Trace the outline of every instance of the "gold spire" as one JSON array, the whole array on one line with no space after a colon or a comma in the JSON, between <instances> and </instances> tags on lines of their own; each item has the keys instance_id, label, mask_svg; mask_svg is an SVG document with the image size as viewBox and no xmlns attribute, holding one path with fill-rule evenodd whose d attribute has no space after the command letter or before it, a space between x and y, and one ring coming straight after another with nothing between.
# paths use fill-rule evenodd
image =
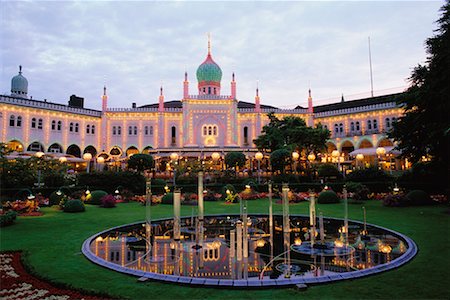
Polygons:
<instances>
[{"instance_id":1,"label":"gold spire","mask_svg":"<svg viewBox=\"0 0 450 300\"><path fill-rule=\"evenodd\" d=\"M208 34L208 55L211 55L211 36L209 32L208 32L207 36Z\"/></svg>"}]
</instances>

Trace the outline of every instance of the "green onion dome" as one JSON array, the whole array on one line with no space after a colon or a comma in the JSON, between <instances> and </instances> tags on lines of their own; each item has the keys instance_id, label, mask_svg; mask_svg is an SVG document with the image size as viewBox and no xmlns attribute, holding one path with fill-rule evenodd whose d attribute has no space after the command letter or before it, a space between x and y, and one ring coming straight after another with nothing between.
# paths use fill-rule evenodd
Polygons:
<instances>
[{"instance_id":1,"label":"green onion dome","mask_svg":"<svg viewBox=\"0 0 450 300\"><path fill-rule=\"evenodd\" d=\"M13 77L11 81L11 93L14 95L26 96L28 91L28 82L26 78L22 75L22 66L19 66L19 74Z\"/></svg>"},{"instance_id":2,"label":"green onion dome","mask_svg":"<svg viewBox=\"0 0 450 300\"><path fill-rule=\"evenodd\" d=\"M196 74L199 85L201 83L211 83L213 82L221 84L220 83L222 76L222 70L212 58L211 54L209 52L208 55L206 59L198 68Z\"/></svg>"}]
</instances>

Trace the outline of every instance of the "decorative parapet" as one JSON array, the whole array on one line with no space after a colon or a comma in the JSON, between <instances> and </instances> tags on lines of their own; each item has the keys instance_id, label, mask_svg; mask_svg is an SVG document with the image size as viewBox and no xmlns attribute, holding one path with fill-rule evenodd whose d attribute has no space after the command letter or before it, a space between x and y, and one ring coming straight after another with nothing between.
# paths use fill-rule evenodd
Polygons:
<instances>
[{"instance_id":1,"label":"decorative parapet","mask_svg":"<svg viewBox=\"0 0 450 300\"><path fill-rule=\"evenodd\" d=\"M101 111L91 109L72 107L66 105L47 102L45 101L35 100L15 97L0 95L0 103L12 104L26 107L44 109L63 112L70 113L79 114L96 117L101 117Z\"/></svg>"},{"instance_id":2,"label":"decorative parapet","mask_svg":"<svg viewBox=\"0 0 450 300\"><path fill-rule=\"evenodd\" d=\"M264 108L266 109L261 109L261 111L259 112L266 114L272 112L280 114L308 114L307 109L272 109ZM254 108L239 108L238 111L240 113L249 113L256 112Z\"/></svg>"},{"instance_id":3,"label":"decorative parapet","mask_svg":"<svg viewBox=\"0 0 450 300\"><path fill-rule=\"evenodd\" d=\"M107 112L152 112L158 112L158 107L142 107L140 108L109 108L108 107ZM176 113L182 112L182 108L166 108L165 107L164 112L178 112Z\"/></svg>"},{"instance_id":4,"label":"decorative parapet","mask_svg":"<svg viewBox=\"0 0 450 300\"><path fill-rule=\"evenodd\" d=\"M388 103L383 103L371 105L363 106L356 107L343 109L327 111L314 114L315 118L317 118L333 116L341 115L358 113L371 111L387 109L395 108L399 108L402 107L395 102L386 102Z\"/></svg>"},{"instance_id":5,"label":"decorative parapet","mask_svg":"<svg viewBox=\"0 0 450 300\"><path fill-rule=\"evenodd\" d=\"M190 95L187 97L190 97L188 99L208 100L230 100L234 99L230 96L228 95L217 95L208 94L204 95Z\"/></svg>"}]
</instances>

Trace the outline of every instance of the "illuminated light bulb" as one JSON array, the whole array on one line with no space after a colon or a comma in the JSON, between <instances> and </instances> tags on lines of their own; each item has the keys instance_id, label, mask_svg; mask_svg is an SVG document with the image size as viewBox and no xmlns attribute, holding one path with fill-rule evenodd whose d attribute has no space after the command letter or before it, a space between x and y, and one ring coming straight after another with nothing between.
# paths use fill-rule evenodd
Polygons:
<instances>
[{"instance_id":1,"label":"illuminated light bulb","mask_svg":"<svg viewBox=\"0 0 450 300\"><path fill-rule=\"evenodd\" d=\"M98 242L103 242L103 238L100 236L98 236L95 241Z\"/></svg>"},{"instance_id":2,"label":"illuminated light bulb","mask_svg":"<svg viewBox=\"0 0 450 300\"><path fill-rule=\"evenodd\" d=\"M258 239L256 242L256 246L259 247L263 247L266 243L267 242L263 239Z\"/></svg>"},{"instance_id":3,"label":"illuminated light bulb","mask_svg":"<svg viewBox=\"0 0 450 300\"><path fill-rule=\"evenodd\" d=\"M64 157L60 157L59 160L60 163L63 163L67 162L67 158L63 156Z\"/></svg>"},{"instance_id":4,"label":"illuminated light bulb","mask_svg":"<svg viewBox=\"0 0 450 300\"><path fill-rule=\"evenodd\" d=\"M295 151L295 152L292 153L292 157L295 161L299 159L300 155L299 153Z\"/></svg>"},{"instance_id":5,"label":"illuminated light bulb","mask_svg":"<svg viewBox=\"0 0 450 300\"><path fill-rule=\"evenodd\" d=\"M338 239L336 240L335 240L334 244L336 247L340 247L339 248L344 246L344 245L343 241L342 241Z\"/></svg>"},{"instance_id":6,"label":"illuminated light bulb","mask_svg":"<svg viewBox=\"0 0 450 300\"><path fill-rule=\"evenodd\" d=\"M300 237L296 237L294 240L294 244L297 246L300 246L302 243L302 241Z\"/></svg>"},{"instance_id":7,"label":"illuminated light bulb","mask_svg":"<svg viewBox=\"0 0 450 300\"><path fill-rule=\"evenodd\" d=\"M384 246L383 244L380 248L380 252L387 254L391 252L392 250L391 246L390 246L386 244Z\"/></svg>"},{"instance_id":8,"label":"illuminated light bulb","mask_svg":"<svg viewBox=\"0 0 450 300\"><path fill-rule=\"evenodd\" d=\"M44 152L38 151L40 152L36 152L35 155L37 158L42 158L40 157L44 156Z\"/></svg>"}]
</instances>

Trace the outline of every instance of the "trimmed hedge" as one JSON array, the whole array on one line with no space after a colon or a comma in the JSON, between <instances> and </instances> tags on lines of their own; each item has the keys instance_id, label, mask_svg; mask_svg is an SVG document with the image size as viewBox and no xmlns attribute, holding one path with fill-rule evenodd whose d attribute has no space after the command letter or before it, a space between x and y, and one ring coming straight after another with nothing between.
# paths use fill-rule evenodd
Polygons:
<instances>
[{"instance_id":1,"label":"trimmed hedge","mask_svg":"<svg viewBox=\"0 0 450 300\"><path fill-rule=\"evenodd\" d=\"M86 198L86 203L97 205L101 205L102 203L102 198L108 194L108 193L102 190L94 190L96 191L92 191Z\"/></svg>"},{"instance_id":2,"label":"trimmed hedge","mask_svg":"<svg viewBox=\"0 0 450 300\"><path fill-rule=\"evenodd\" d=\"M409 205L429 205L433 203L430 197L425 191L421 190L412 190L406 195L406 199Z\"/></svg>"},{"instance_id":3,"label":"trimmed hedge","mask_svg":"<svg viewBox=\"0 0 450 300\"><path fill-rule=\"evenodd\" d=\"M18 214L14 211L9 211L2 215L0 215L0 227L3 227L8 226L13 224L15 219L16 219L17 215Z\"/></svg>"},{"instance_id":4,"label":"trimmed hedge","mask_svg":"<svg viewBox=\"0 0 450 300\"><path fill-rule=\"evenodd\" d=\"M327 190L329 191L324 191L319 194L318 199L317 198L318 203L322 204L339 203L340 201L340 200L336 193L333 191Z\"/></svg>"},{"instance_id":5,"label":"trimmed hedge","mask_svg":"<svg viewBox=\"0 0 450 300\"><path fill-rule=\"evenodd\" d=\"M168 193L166 194L162 197L161 204L173 204L174 198L173 200L174 196L173 193Z\"/></svg>"},{"instance_id":6,"label":"trimmed hedge","mask_svg":"<svg viewBox=\"0 0 450 300\"><path fill-rule=\"evenodd\" d=\"M85 211L85 207L82 201L78 199L74 199L72 200L68 200L64 206L64 212L74 212L72 213L79 212L83 212Z\"/></svg>"}]
</instances>

